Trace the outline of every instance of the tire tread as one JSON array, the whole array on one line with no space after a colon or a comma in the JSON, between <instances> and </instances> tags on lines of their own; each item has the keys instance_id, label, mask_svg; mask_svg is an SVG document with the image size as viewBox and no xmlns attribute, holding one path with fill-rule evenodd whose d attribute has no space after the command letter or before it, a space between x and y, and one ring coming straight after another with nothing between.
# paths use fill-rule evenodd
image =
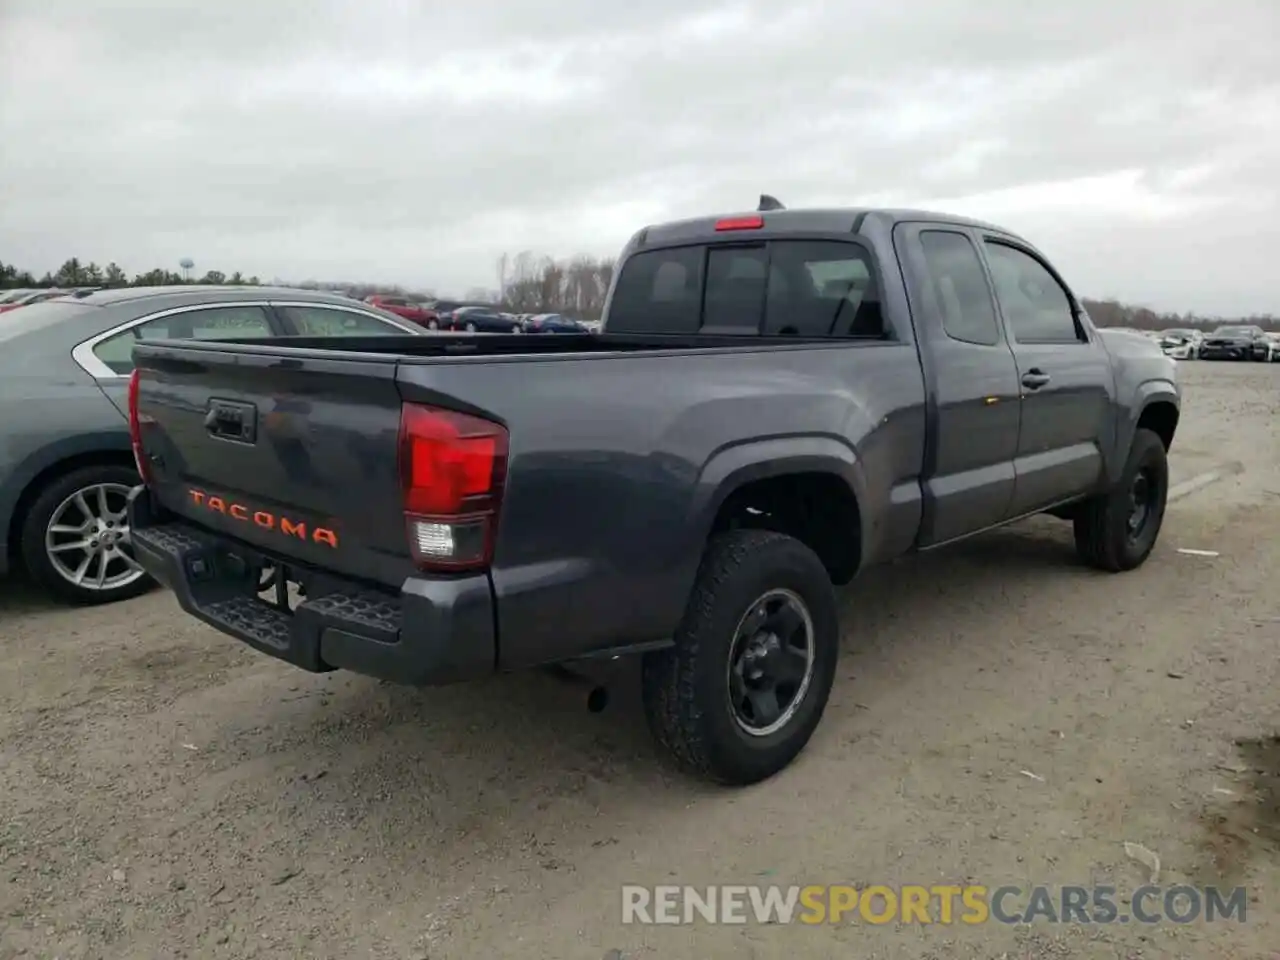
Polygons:
<instances>
[{"instance_id":1,"label":"tire tread","mask_svg":"<svg viewBox=\"0 0 1280 960\"><path fill-rule=\"evenodd\" d=\"M786 534L765 530L736 530L713 537L706 550L682 621L676 635L676 646L646 656L642 668L642 685L647 718L656 741L684 771L710 781L727 785L743 785L764 777L723 762L707 737L708 726L698 692L698 680L709 632L717 628L718 604L747 561L770 552L793 550L803 553L805 562L826 573L808 547ZM802 749L808 738L807 733L787 758L787 762ZM811 691L825 702L829 687L829 680L825 689Z\"/></svg>"}]
</instances>

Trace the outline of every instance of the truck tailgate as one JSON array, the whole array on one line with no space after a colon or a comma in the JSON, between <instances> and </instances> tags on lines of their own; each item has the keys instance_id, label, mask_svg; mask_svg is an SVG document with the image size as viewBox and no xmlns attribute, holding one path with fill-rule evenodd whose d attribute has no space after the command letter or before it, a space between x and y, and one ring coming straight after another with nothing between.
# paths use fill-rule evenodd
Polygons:
<instances>
[{"instance_id":1,"label":"truck tailgate","mask_svg":"<svg viewBox=\"0 0 1280 960\"><path fill-rule=\"evenodd\" d=\"M148 459L152 492L166 508L201 525L255 545L265 553L397 587L412 568L407 545L397 461L400 408L395 358L336 353L284 356L153 344L136 347L142 444Z\"/></svg>"}]
</instances>

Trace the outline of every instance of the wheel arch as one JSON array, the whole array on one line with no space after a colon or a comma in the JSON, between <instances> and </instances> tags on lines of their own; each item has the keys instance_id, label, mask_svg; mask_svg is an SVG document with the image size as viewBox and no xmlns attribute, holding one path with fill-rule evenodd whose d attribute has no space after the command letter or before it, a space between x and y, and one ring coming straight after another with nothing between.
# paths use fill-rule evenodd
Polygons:
<instances>
[{"instance_id":1,"label":"wheel arch","mask_svg":"<svg viewBox=\"0 0 1280 960\"><path fill-rule=\"evenodd\" d=\"M783 532L804 542L819 555L835 583L847 583L862 566L866 540L862 528L865 485L857 455L846 443L829 437L809 436L754 441L726 448L710 461L700 477L699 524L700 543L704 545L715 533L740 525Z\"/></svg>"},{"instance_id":2,"label":"wheel arch","mask_svg":"<svg viewBox=\"0 0 1280 960\"><path fill-rule=\"evenodd\" d=\"M119 436L98 434L66 438L45 448L25 461L11 476L4 500L9 506L1 528L5 535L4 551L0 551L1 573L20 562L20 542L21 528L32 505L44 487L58 477L87 466L108 465L135 468L128 433L122 431Z\"/></svg>"},{"instance_id":3,"label":"wheel arch","mask_svg":"<svg viewBox=\"0 0 1280 960\"><path fill-rule=\"evenodd\" d=\"M1180 420L1180 395L1175 384L1167 380L1159 379L1145 381L1139 385L1128 409L1128 416L1121 415L1115 451L1108 471L1109 479L1113 483L1118 480L1126 462L1136 431L1140 428L1151 429L1161 438L1167 452L1171 447Z\"/></svg>"}]
</instances>

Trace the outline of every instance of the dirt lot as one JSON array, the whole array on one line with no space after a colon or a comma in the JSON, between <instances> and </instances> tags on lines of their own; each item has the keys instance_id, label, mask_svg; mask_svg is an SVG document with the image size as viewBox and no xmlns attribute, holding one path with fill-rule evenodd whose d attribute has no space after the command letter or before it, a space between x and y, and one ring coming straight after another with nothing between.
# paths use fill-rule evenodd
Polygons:
<instances>
[{"instance_id":1,"label":"dirt lot","mask_svg":"<svg viewBox=\"0 0 1280 960\"><path fill-rule=\"evenodd\" d=\"M56 609L11 583L0 596L0 957L589 958L613 957L1262 958L1280 942L1280 740L1280 580L1280 366L1188 363L1185 421L1174 451L1175 483L1221 466L1231 475L1172 504L1158 551L1141 571L1111 578L1075 566L1065 525L1047 518L867 575L846 592L846 653L827 716L802 760L775 780L746 791L716 791L671 774L650 747L627 671L608 711L590 716L575 690L536 675L431 691L406 690L347 675L312 676L254 654L182 615L165 592L92 613ZM1247 923L1080 926L622 926L620 887L624 884L852 883L1115 884L1123 893L1146 881L1146 869L1125 856L1125 840L1159 852L1162 883L1247 885ZM1219 551L1217 558L1179 554L1178 547Z\"/></svg>"}]
</instances>

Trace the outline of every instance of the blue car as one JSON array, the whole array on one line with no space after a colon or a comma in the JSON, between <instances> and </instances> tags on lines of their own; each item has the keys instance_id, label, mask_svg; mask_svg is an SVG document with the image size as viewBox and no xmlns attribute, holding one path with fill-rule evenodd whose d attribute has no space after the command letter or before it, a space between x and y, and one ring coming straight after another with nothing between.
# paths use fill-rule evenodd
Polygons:
<instances>
[{"instance_id":1,"label":"blue car","mask_svg":"<svg viewBox=\"0 0 1280 960\"><path fill-rule=\"evenodd\" d=\"M558 314L541 314L533 317L525 325L525 331L529 333L584 333L589 332L587 327L577 321Z\"/></svg>"}]
</instances>

